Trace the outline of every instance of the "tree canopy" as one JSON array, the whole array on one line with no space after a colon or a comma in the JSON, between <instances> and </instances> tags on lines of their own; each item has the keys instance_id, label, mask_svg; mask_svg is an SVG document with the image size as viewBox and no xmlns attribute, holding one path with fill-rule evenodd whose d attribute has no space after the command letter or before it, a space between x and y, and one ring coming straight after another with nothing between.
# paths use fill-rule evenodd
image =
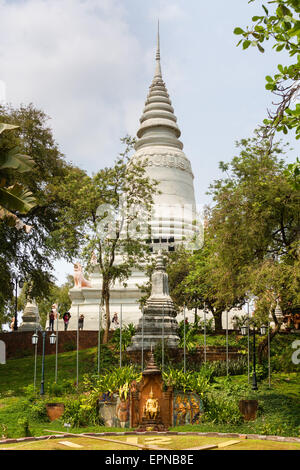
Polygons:
<instances>
[{"instance_id":1,"label":"tree canopy","mask_svg":"<svg viewBox=\"0 0 300 470\"><path fill-rule=\"evenodd\" d=\"M42 111L31 105L15 108L8 106L0 106L0 122L12 126L16 126L13 131L3 133L4 138L0 140L0 155L22 155L22 159L18 157L19 169L29 162L23 156L30 155L30 166L34 165L34 171L18 172L18 184L26 189L34 198L35 204L27 207L26 213L19 207L13 212L25 227L32 227L30 234L23 230L16 230L14 226L9 225L4 220L0 220L0 279L1 283L0 304L0 324L9 318L13 291L12 278L18 276L30 281L32 286L32 296L38 299L48 294L50 283L54 279L51 273L53 260L62 256L63 252L57 239L52 238L56 224L58 213L64 210L63 202L54 191L54 184L55 178L64 179L72 167L65 159L53 137L52 131L48 124L48 116ZM14 184L15 178L15 173L5 172L6 185L10 186Z\"/></svg>"},{"instance_id":2,"label":"tree canopy","mask_svg":"<svg viewBox=\"0 0 300 470\"><path fill-rule=\"evenodd\" d=\"M271 91L276 97L277 101L274 105L275 109L268 112L268 118L264 120L264 124L263 135L273 138L275 131L281 131L286 134L292 129L295 130L296 138L300 139L300 104L296 102L299 97L300 87L300 5L299 0L274 0L266 2L266 5L262 5L263 10L262 15L252 16L253 26L245 29L238 27L234 28L234 33L243 37L237 44L246 49L250 46L257 47L260 52L265 53L265 43L270 40L273 44L273 49L278 52L283 51L287 51L292 63L290 64L278 64L276 74L266 76L266 89ZM250 0L250 4L256 0Z\"/></svg>"}]
</instances>

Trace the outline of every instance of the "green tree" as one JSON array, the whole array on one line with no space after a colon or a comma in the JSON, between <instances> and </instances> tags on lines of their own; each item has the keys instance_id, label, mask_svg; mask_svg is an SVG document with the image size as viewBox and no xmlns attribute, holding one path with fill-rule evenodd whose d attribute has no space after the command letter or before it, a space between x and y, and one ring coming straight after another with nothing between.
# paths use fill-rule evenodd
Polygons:
<instances>
[{"instance_id":1,"label":"green tree","mask_svg":"<svg viewBox=\"0 0 300 470\"><path fill-rule=\"evenodd\" d=\"M237 281L238 289L242 292L250 292L256 296L256 309L266 320L271 312L278 332L279 326L274 313L277 300L279 300L283 313L288 313L290 308L299 304L299 223L300 219L299 208L299 191L289 181L286 175L287 165L282 157L284 152L279 143L273 144L271 151L267 141L255 137L251 139L245 139L236 144L241 152L228 164L220 163L221 169L227 174L226 178L215 181L210 188L214 203L209 220L209 229L221 271L229 266Z\"/></svg>"},{"instance_id":2,"label":"green tree","mask_svg":"<svg viewBox=\"0 0 300 470\"><path fill-rule=\"evenodd\" d=\"M266 78L266 89L271 91L276 97L276 101L275 110L269 112L268 119L264 119L264 135L273 138L275 131L283 131L286 135L289 129L294 129L296 134L296 138L300 139L300 104L295 102L300 90L300 5L299 0L274 0L265 2L269 6L262 5L263 11L262 15L252 17L253 26L245 30L240 27L235 28L234 33L243 37L237 44L242 44L243 50L251 46L257 47L260 52L265 53L264 45L269 39L273 44L273 48L277 51L287 51L293 63L286 65L279 64L277 67L278 71L273 77L269 75ZM250 0L250 4L256 0Z\"/></svg>"},{"instance_id":3,"label":"green tree","mask_svg":"<svg viewBox=\"0 0 300 470\"><path fill-rule=\"evenodd\" d=\"M67 163L53 138L52 131L48 125L48 118L43 111L37 109L32 104L16 108L9 106L0 106L0 122L10 126L16 126L13 132L2 132L0 140L0 155L9 155L14 158L20 170L29 161L22 156L29 154L35 171L18 172L18 184L30 191L35 199L35 205L31 205L26 213L16 212L20 226L33 227L29 234L24 230L18 230L0 220L0 280L1 284L0 301L0 324L7 321L11 313L11 302L13 295L12 276L18 275L31 282L32 288L32 296L36 299L42 298L49 293L50 281L55 281L51 273L53 267L52 263L55 258L63 257L64 253L59 240L53 238L52 235L56 227L56 222L59 212L64 210L63 201L59 199L55 191L55 185L62 181L73 166ZM5 186L12 186L15 181L15 173L5 170Z\"/></svg>"},{"instance_id":4,"label":"green tree","mask_svg":"<svg viewBox=\"0 0 300 470\"><path fill-rule=\"evenodd\" d=\"M2 146L0 153L0 220L3 219L12 226L18 229L23 228L27 231L29 231L31 227L24 225L16 213L26 213L35 206L35 200L32 196L32 193L24 186L17 181L15 181L17 175L23 173L32 171L34 164L30 157L19 153L18 147L10 149L6 149ZM0 123L0 135L5 131L16 129L18 126L2 123ZM13 178L14 180L13 184L8 187L6 185L6 181Z\"/></svg>"},{"instance_id":5,"label":"green tree","mask_svg":"<svg viewBox=\"0 0 300 470\"><path fill-rule=\"evenodd\" d=\"M149 180L145 173L145 168L137 162L129 161L128 156L135 141L128 137L122 140L126 147L124 153L120 155L113 167L105 168L92 176L87 175L84 171L77 169L69 174L65 181L57 189L59 197L63 199L66 209L58 218L58 228L56 233L71 261L76 257L85 260L87 270L93 269L93 262L98 266L102 277L101 296L101 301L105 311L105 329L103 341L107 343L110 324L110 312L109 305L111 288L117 280L125 284L131 273L133 266L143 268L146 262L148 251L145 241L148 236L148 225L156 183Z\"/></svg>"},{"instance_id":6,"label":"green tree","mask_svg":"<svg viewBox=\"0 0 300 470\"><path fill-rule=\"evenodd\" d=\"M192 254L188 253L183 249L170 256L170 262L168 266L168 271L170 282L170 294L178 306L192 308L206 309L211 312L214 318L215 330L222 331L222 316L223 312L242 305L244 301L245 290L245 286L240 284L235 272L231 269L231 265L225 265L220 263L214 240L209 238L209 233L205 232L205 241L203 247Z\"/></svg>"}]
</instances>

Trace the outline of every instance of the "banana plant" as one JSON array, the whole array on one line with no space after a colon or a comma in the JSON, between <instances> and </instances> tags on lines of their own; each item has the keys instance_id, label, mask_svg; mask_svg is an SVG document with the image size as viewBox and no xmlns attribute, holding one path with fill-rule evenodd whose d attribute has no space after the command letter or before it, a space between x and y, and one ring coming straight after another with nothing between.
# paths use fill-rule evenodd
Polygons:
<instances>
[{"instance_id":1,"label":"banana plant","mask_svg":"<svg viewBox=\"0 0 300 470\"><path fill-rule=\"evenodd\" d=\"M18 229L24 228L26 232L30 231L31 227L23 223L14 212L25 214L31 210L36 204L35 199L30 191L20 183L17 182L7 187L7 176L9 172L19 173L23 173L33 170L34 162L30 157L19 152L19 147L15 147L8 151L0 151L0 219L6 219L8 224ZM18 128L18 126L4 123L0 123L0 135L4 132Z\"/></svg>"}]
</instances>

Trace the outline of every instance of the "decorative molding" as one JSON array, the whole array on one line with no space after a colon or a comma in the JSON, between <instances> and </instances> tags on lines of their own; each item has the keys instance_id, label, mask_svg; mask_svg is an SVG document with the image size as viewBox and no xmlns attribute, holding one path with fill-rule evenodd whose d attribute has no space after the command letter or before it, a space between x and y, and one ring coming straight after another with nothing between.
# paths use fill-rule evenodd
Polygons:
<instances>
[{"instance_id":1,"label":"decorative molding","mask_svg":"<svg viewBox=\"0 0 300 470\"><path fill-rule=\"evenodd\" d=\"M140 161L142 166L153 166L162 167L177 168L190 174L194 177L192 170L190 161L187 158L183 153L171 151L161 151L145 149L144 151L140 151L132 157L132 159Z\"/></svg>"}]
</instances>

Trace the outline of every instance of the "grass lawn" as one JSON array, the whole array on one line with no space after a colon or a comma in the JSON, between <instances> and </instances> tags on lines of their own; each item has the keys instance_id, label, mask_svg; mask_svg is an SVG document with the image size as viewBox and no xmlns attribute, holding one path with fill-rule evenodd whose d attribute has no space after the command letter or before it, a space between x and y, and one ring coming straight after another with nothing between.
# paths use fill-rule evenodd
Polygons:
<instances>
[{"instance_id":1,"label":"grass lawn","mask_svg":"<svg viewBox=\"0 0 300 470\"><path fill-rule=\"evenodd\" d=\"M140 449L133 444L145 445L151 449L153 447L170 450L177 450L192 449L204 446L216 446L210 450L300 450L300 443L279 442L262 440L252 440L213 437L191 436L167 436L148 435L146 436L139 436L125 437L112 436L105 438L100 438L99 440L83 437L73 438L75 437L64 437L55 439L32 442L24 442L0 445L0 449L15 450L126 450L131 451ZM125 442L130 443L130 446L125 444ZM222 443L223 447L217 447ZM110 442L113 440L118 442Z\"/></svg>"},{"instance_id":2,"label":"grass lawn","mask_svg":"<svg viewBox=\"0 0 300 470\"><path fill-rule=\"evenodd\" d=\"M24 387L34 383L34 356L18 359L9 359L5 365L0 365L0 395L9 395L9 391L15 396L21 395ZM76 351L72 351L58 354L58 382L64 379L74 379L74 384L76 381ZM95 369L97 351L95 347L85 350L79 351L79 377L82 378L83 374L91 372ZM55 355L45 355L45 384L55 381L55 363L56 359ZM41 379L41 374L42 360L41 356L37 356L37 376L36 383L39 390Z\"/></svg>"},{"instance_id":3,"label":"grass lawn","mask_svg":"<svg viewBox=\"0 0 300 470\"><path fill-rule=\"evenodd\" d=\"M253 392L253 398L257 398L259 402L259 410L256 420L235 425L231 424L218 424L214 422L204 422L200 424L173 428L169 430L184 431L213 432L233 432L243 434L256 434L300 437L300 372L278 373L272 373L271 389L268 385L268 379L258 382L258 392ZM28 411L29 402L24 393L24 387L33 384L34 364L34 356L20 359L9 360L6 365L0 365L0 436L11 438L24 437L24 427L19 423ZM45 395L43 401L48 402L63 402L68 399L72 398L76 399L76 351L58 354L58 385L64 380L72 380L72 390L66 395ZM97 352L96 348L79 351L79 383L81 381L83 374L94 371L97 358ZM50 423L37 418L33 419L29 418L30 435L35 436L45 435L44 428L60 431L67 431L61 420L54 421ZM55 375L55 355L45 356L45 389L47 393L49 383L53 383ZM124 429L114 429L101 426L93 426L84 428L72 429L72 433L89 432L124 431ZM232 376L232 383L241 385L249 382L246 375ZM224 377L216 377L214 384L215 390L221 392L224 387ZM37 380L37 389L39 392L41 373L41 357L38 355Z\"/></svg>"}]
</instances>

